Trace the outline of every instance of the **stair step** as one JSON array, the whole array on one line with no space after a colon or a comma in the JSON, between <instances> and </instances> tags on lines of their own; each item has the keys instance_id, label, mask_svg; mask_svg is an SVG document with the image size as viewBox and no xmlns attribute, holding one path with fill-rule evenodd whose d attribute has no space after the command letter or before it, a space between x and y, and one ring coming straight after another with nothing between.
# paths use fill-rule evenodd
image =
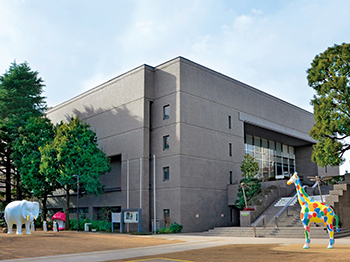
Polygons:
<instances>
[{"instance_id":1,"label":"stair step","mask_svg":"<svg viewBox=\"0 0 350 262\"><path fill-rule=\"evenodd\" d=\"M341 190L346 191L347 189L347 184L336 184L333 186L334 190Z\"/></svg>"},{"instance_id":2,"label":"stair step","mask_svg":"<svg viewBox=\"0 0 350 262\"><path fill-rule=\"evenodd\" d=\"M261 228L256 228L256 233L257 237L267 237L290 238L304 238L304 230L301 226L299 227L279 227L277 228L273 227ZM221 227L219 228L215 228L203 233L203 234L213 236L243 237L253 237L253 228L251 227L244 228L240 227ZM312 227L310 231L311 238L325 238L325 239L329 238L328 233L324 228L320 227ZM335 238L338 238L350 236L350 230L345 229L341 229L339 233L335 231Z\"/></svg>"},{"instance_id":3,"label":"stair step","mask_svg":"<svg viewBox=\"0 0 350 262\"><path fill-rule=\"evenodd\" d=\"M337 195L341 195L342 197L344 190L333 190L331 191L330 192L330 196Z\"/></svg>"}]
</instances>

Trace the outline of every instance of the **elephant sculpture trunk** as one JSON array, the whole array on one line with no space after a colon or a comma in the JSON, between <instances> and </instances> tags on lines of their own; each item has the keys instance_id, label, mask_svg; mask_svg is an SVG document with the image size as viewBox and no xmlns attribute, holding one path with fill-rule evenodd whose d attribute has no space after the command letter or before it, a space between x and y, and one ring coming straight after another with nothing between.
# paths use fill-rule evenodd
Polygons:
<instances>
[{"instance_id":1,"label":"elephant sculpture trunk","mask_svg":"<svg viewBox=\"0 0 350 262\"><path fill-rule=\"evenodd\" d=\"M16 224L17 228L16 234L22 234L22 224L25 224L26 232L26 234L31 234L30 229L30 225L35 218L35 221L39 214L39 204L36 202L31 202L24 200L20 201L14 201L8 204L5 209L5 220L7 224L8 230L8 234L12 234L13 225Z\"/></svg>"}]
</instances>

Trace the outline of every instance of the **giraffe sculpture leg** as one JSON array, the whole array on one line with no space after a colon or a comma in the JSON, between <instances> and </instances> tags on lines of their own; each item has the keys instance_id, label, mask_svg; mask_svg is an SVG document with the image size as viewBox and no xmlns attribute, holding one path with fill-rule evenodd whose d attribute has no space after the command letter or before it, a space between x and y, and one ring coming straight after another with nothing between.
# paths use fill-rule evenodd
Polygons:
<instances>
[{"instance_id":1,"label":"giraffe sculpture leg","mask_svg":"<svg viewBox=\"0 0 350 262\"><path fill-rule=\"evenodd\" d=\"M310 232L311 222L308 222L308 224L304 223L304 227L305 239L305 243L303 247L303 249L309 249L310 247Z\"/></svg>"},{"instance_id":2,"label":"giraffe sculpture leg","mask_svg":"<svg viewBox=\"0 0 350 262\"><path fill-rule=\"evenodd\" d=\"M329 235L330 241L328 246L326 247L329 249L333 249L334 241L334 232L332 222L333 218L333 216L331 220L330 218L329 221L326 220L327 216L325 216L324 219L324 224L327 229Z\"/></svg>"}]
</instances>

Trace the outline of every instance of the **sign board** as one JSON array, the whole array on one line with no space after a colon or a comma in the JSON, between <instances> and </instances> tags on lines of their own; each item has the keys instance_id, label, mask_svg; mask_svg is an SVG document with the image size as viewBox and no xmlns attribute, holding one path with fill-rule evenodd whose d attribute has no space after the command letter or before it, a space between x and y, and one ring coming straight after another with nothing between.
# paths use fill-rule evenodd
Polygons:
<instances>
[{"instance_id":1,"label":"sign board","mask_svg":"<svg viewBox=\"0 0 350 262\"><path fill-rule=\"evenodd\" d=\"M138 223L139 219L138 218L138 211L125 211L124 214L124 223Z\"/></svg>"},{"instance_id":2,"label":"sign board","mask_svg":"<svg viewBox=\"0 0 350 262\"><path fill-rule=\"evenodd\" d=\"M121 221L121 213L111 213L112 217L112 222L116 223L120 223Z\"/></svg>"},{"instance_id":3,"label":"sign board","mask_svg":"<svg viewBox=\"0 0 350 262\"><path fill-rule=\"evenodd\" d=\"M121 217L120 232L123 233L125 232L125 223L138 223L138 232L141 233L142 233L142 209L122 209L121 212Z\"/></svg>"}]
</instances>

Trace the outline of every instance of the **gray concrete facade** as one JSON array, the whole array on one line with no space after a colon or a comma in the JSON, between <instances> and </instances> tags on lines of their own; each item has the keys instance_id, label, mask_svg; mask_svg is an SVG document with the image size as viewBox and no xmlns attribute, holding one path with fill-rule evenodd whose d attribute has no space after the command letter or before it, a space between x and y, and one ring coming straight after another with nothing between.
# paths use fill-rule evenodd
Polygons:
<instances>
[{"instance_id":1,"label":"gray concrete facade","mask_svg":"<svg viewBox=\"0 0 350 262\"><path fill-rule=\"evenodd\" d=\"M155 67L143 65L115 78L47 111L47 116L55 123L76 115L90 124L97 134L100 147L110 157L115 159L111 173L102 178L108 192L97 197L84 195L80 200L80 205L90 208L87 216L93 218L97 207L127 207L127 162L129 162L130 179L129 208L143 208L143 230L150 231L154 212L153 197L153 157L155 154L156 192L156 203L157 219L163 220L165 212L169 210L170 221L184 225L183 232L203 231L216 226L227 226L232 224L231 209L228 205L228 184L237 183L241 178L240 166L244 155L244 134L248 133L288 144L296 149L296 169L301 177L314 176L322 171L310 159L314 142L309 136L309 132L314 122L313 114L261 91L181 57L179 57ZM169 107L169 117L164 120L163 113L164 105ZM164 179L164 168L169 168L169 179ZM168 138L169 148L164 149L164 137ZM141 193L140 199L140 165L142 170ZM328 172L334 174L339 170L329 168ZM57 203L51 198L52 207ZM72 207L76 201L72 196ZM229 127L228 118L231 122Z\"/></svg>"}]
</instances>

